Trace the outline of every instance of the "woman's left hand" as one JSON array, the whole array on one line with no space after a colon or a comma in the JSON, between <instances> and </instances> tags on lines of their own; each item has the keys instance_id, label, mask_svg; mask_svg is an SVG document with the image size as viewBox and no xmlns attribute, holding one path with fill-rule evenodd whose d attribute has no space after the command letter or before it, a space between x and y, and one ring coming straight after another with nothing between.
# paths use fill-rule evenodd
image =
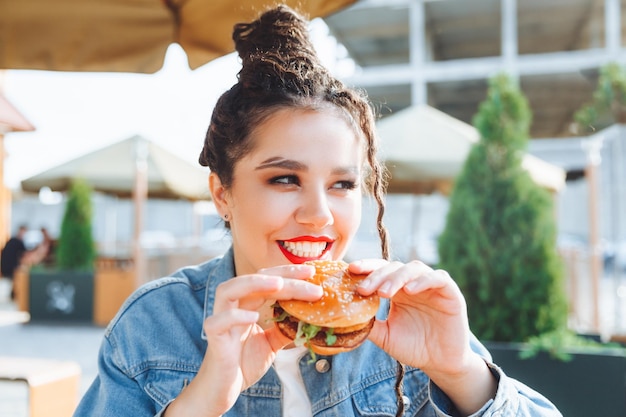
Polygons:
<instances>
[{"instance_id":1,"label":"woman's left hand","mask_svg":"<svg viewBox=\"0 0 626 417\"><path fill-rule=\"evenodd\" d=\"M368 338L396 359L405 364L420 368L426 372L431 369L441 372L456 372L463 368L463 362L471 352L469 345L470 334L465 301L460 290L448 273L442 270L434 270L420 261L413 261L405 264L398 262L389 262L377 259L357 261L350 265L350 270L356 273L370 273L357 290L364 295L375 293L383 297L392 299L388 319L376 322Z\"/></svg>"},{"instance_id":2,"label":"woman's left hand","mask_svg":"<svg viewBox=\"0 0 626 417\"><path fill-rule=\"evenodd\" d=\"M383 321L377 320L368 338L401 363L421 369L447 394L462 415L471 415L480 409L490 398L494 398L497 387L496 381L482 358L472 351L470 345L470 333L465 300L460 290L448 273L442 270L434 270L422 262L414 261L405 264L380 260L365 260L350 264L350 270L356 273L370 273L357 290L364 295L375 293L391 300L388 318Z\"/></svg>"}]
</instances>

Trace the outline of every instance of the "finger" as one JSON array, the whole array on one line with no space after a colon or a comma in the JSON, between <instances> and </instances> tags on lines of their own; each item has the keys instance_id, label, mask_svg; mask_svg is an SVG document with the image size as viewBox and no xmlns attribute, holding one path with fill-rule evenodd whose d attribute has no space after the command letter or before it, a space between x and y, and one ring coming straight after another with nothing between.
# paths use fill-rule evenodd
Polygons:
<instances>
[{"instance_id":1,"label":"finger","mask_svg":"<svg viewBox=\"0 0 626 417\"><path fill-rule=\"evenodd\" d=\"M406 264L398 262L392 262L373 272L359 286L359 292L364 295L369 295L376 292L381 296L389 298L396 294L402 288L413 280L419 279L419 277L432 271L432 269L425 264L419 261L413 261Z\"/></svg>"},{"instance_id":2,"label":"finger","mask_svg":"<svg viewBox=\"0 0 626 417\"><path fill-rule=\"evenodd\" d=\"M220 312L228 309L240 307L240 301L244 299L248 300L257 299L259 305L270 299L299 299L305 301L314 301L319 299L323 294L322 287L306 281L295 279L285 279L278 276L256 274L241 276L225 282L219 285L216 291L216 298L214 304L214 312Z\"/></svg>"},{"instance_id":3,"label":"finger","mask_svg":"<svg viewBox=\"0 0 626 417\"><path fill-rule=\"evenodd\" d=\"M222 313L213 315L208 317L203 324L204 330L207 336L221 336L230 333L234 326L248 326L256 324L259 318L259 312L240 309L230 309Z\"/></svg>"},{"instance_id":4,"label":"finger","mask_svg":"<svg viewBox=\"0 0 626 417\"><path fill-rule=\"evenodd\" d=\"M289 344L293 342L293 340L285 336L276 326L272 326L264 331L266 338L272 349L275 353Z\"/></svg>"},{"instance_id":5,"label":"finger","mask_svg":"<svg viewBox=\"0 0 626 417\"><path fill-rule=\"evenodd\" d=\"M433 289L446 289L450 296L454 297L461 291L446 271L442 270L433 270L423 275L419 279L412 281L405 286L404 290L407 294L412 295L427 291Z\"/></svg>"},{"instance_id":6,"label":"finger","mask_svg":"<svg viewBox=\"0 0 626 417\"><path fill-rule=\"evenodd\" d=\"M422 275L429 272L429 268L425 268L425 264L414 262L400 266L388 275L384 276L381 281L377 291L380 296L384 297L391 298L407 284L419 279Z\"/></svg>"},{"instance_id":7,"label":"finger","mask_svg":"<svg viewBox=\"0 0 626 417\"><path fill-rule=\"evenodd\" d=\"M258 275L244 275L227 281L219 285L216 290L214 306L214 313L221 312L230 309L239 307L239 300L243 298L255 295L259 297L265 294L271 294L280 290L284 284L284 280L278 276Z\"/></svg>"},{"instance_id":8,"label":"finger","mask_svg":"<svg viewBox=\"0 0 626 417\"><path fill-rule=\"evenodd\" d=\"M382 349L385 349L385 344L388 340L388 330L387 321L383 321L378 319L376 319L372 328L368 336L368 339Z\"/></svg>"},{"instance_id":9,"label":"finger","mask_svg":"<svg viewBox=\"0 0 626 417\"><path fill-rule=\"evenodd\" d=\"M315 267L311 265L306 265L300 264L298 265L292 264L288 265L283 265L266 268L259 270L259 274L268 275L272 275L281 276L286 278L301 279L306 279L312 277L315 272Z\"/></svg>"},{"instance_id":10,"label":"finger","mask_svg":"<svg viewBox=\"0 0 626 417\"><path fill-rule=\"evenodd\" d=\"M272 295L274 300L286 300L295 299L305 301L315 301L320 299L323 294L323 288L319 285L309 282L296 279L284 279L284 285L282 289Z\"/></svg>"},{"instance_id":11,"label":"finger","mask_svg":"<svg viewBox=\"0 0 626 417\"><path fill-rule=\"evenodd\" d=\"M389 262L383 259L364 259L349 263L349 271L355 274L369 274L374 271L388 264Z\"/></svg>"}]
</instances>

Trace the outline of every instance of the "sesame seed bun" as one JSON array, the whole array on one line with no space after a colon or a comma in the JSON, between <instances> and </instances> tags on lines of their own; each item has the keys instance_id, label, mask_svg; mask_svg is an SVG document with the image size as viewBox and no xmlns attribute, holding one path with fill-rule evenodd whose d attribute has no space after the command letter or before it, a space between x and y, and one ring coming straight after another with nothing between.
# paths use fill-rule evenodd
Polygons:
<instances>
[{"instance_id":1,"label":"sesame seed bun","mask_svg":"<svg viewBox=\"0 0 626 417\"><path fill-rule=\"evenodd\" d=\"M288 337L295 339L299 321L321 327L323 331L309 340L309 347L316 353L328 355L354 349L365 341L373 325L380 303L378 295L363 296L355 291L359 283L366 276L353 274L348 271L348 264L342 261L309 261L304 264L315 266L316 272L310 281L323 287L323 298L313 302L294 300L282 300L277 302L274 313L275 318L287 315L285 319L275 322L279 329ZM327 345L325 333L329 329L336 339L331 345Z\"/></svg>"}]
</instances>

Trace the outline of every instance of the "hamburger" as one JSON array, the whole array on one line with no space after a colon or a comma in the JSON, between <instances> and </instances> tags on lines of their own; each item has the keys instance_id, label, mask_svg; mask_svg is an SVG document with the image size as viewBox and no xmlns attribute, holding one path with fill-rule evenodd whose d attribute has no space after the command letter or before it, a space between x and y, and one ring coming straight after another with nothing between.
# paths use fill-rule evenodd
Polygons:
<instances>
[{"instance_id":1,"label":"hamburger","mask_svg":"<svg viewBox=\"0 0 626 417\"><path fill-rule=\"evenodd\" d=\"M308 280L323 287L323 296L318 300L313 302L296 300L280 300L275 303L273 313L275 324L283 335L293 340L297 346L307 346L311 352L324 355L331 355L352 350L362 344L367 338L373 326L380 301L377 295L364 296L356 292L356 288L365 275L356 275L348 271L348 263L341 261L306 261L304 265L313 265L316 269L314 276Z\"/></svg>"}]
</instances>

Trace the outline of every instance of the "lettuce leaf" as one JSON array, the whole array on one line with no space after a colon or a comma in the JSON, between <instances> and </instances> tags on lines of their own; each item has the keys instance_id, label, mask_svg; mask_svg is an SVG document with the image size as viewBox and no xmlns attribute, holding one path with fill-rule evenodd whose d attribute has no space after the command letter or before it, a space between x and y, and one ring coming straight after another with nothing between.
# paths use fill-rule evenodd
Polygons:
<instances>
[{"instance_id":1,"label":"lettuce leaf","mask_svg":"<svg viewBox=\"0 0 626 417\"><path fill-rule=\"evenodd\" d=\"M327 328L326 331L326 338L325 342L327 346L331 346L335 344L337 340L336 334L335 336L334 333L334 329L332 328Z\"/></svg>"},{"instance_id":2,"label":"lettuce leaf","mask_svg":"<svg viewBox=\"0 0 626 417\"><path fill-rule=\"evenodd\" d=\"M299 320L294 344L299 347L303 345L307 347L311 356L311 362L316 361L316 354L312 350L310 341L321 331L324 330L325 334L325 342L327 346L333 346L336 342L337 338L334 334L334 329L318 326L301 321ZM279 317L270 319L277 322L283 322L290 315L283 310ZM274 307L279 307L277 303L271 306Z\"/></svg>"},{"instance_id":3,"label":"lettuce leaf","mask_svg":"<svg viewBox=\"0 0 626 417\"><path fill-rule=\"evenodd\" d=\"M296 346L310 346L310 340L314 338L319 332L322 328L321 327L306 323L302 321L299 321L296 336L294 342Z\"/></svg>"}]
</instances>

